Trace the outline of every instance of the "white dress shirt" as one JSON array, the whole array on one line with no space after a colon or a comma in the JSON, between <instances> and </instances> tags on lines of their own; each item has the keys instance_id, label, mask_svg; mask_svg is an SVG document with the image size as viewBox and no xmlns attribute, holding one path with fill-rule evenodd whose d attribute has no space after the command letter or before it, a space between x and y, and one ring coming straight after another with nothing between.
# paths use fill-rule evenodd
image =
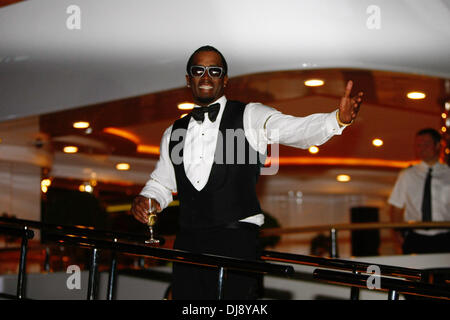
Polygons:
<instances>
[{"instance_id":1,"label":"white dress shirt","mask_svg":"<svg viewBox=\"0 0 450 320\"><path fill-rule=\"evenodd\" d=\"M418 164L410 167L401 171L389 198L388 202L392 205L399 208L405 208L404 221L422 221L422 211L421 211L425 180L429 168L428 164L422 161ZM432 215L432 221L450 221L450 169L447 165L437 162L432 166L431 193ZM434 235L444 232L448 232L448 230L442 229L431 229L429 230L415 230L415 232L425 235Z\"/></svg>"},{"instance_id":2,"label":"white dress shirt","mask_svg":"<svg viewBox=\"0 0 450 320\"><path fill-rule=\"evenodd\" d=\"M321 145L335 135L340 135L345 127L340 127L336 119L336 110L330 113L316 114L305 117L296 117L283 114L277 110L259 103L250 103L246 106L243 117L244 131L250 146L259 152L264 154L267 149L267 145L277 143L299 148L306 149L313 145ZM201 123L191 117L186 134L183 156L183 163L186 175L194 187L200 191L207 183L213 163L219 127L227 99L223 96L216 101L221 104L220 110L215 122L211 122L208 117ZM174 170L169 154L168 148L172 129L172 125L164 131L160 147L160 158L156 165L155 169L140 194L148 198L153 198L158 201L163 210L173 200L172 193L176 193L177 189ZM260 226L264 223L264 217L262 213L255 211L254 215L239 221L254 223Z\"/></svg>"}]
</instances>

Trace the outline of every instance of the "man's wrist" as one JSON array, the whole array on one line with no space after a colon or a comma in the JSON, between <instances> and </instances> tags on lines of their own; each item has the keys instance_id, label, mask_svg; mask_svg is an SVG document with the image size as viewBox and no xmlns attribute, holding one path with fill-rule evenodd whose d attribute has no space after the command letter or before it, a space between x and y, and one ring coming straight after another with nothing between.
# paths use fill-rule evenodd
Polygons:
<instances>
[{"instance_id":1,"label":"man's wrist","mask_svg":"<svg viewBox=\"0 0 450 320\"><path fill-rule=\"evenodd\" d=\"M340 120L339 115L339 110L337 110L336 115L336 119L338 123L341 127L345 127L350 125L353 123L353 119L352 121L348 123L344 123Z\"/></svg>"}]
</instances>

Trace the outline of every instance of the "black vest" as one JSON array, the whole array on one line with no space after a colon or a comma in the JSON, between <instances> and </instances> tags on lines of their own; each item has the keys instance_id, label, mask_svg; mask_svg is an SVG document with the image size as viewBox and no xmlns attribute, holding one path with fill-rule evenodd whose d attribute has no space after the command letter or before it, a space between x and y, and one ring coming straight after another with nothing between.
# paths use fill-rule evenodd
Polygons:
<instances>
[{"instance_id":1,"label":"black vest","mask_svg":"<svg viewBox=\"0 0 450 320\"><path fill-rule=\"evenodd\" d=\"M265 156L261 155L250 146L244 134L243 119L245 104L235 101L228 101L222 116L219 131L215 152L215 158L208 181L203 189L199 191L194 187L186 176L183 164L183 151L186 132L191 116L189 115L177 120L173 125L169 145L169 154L174 168L177 186L180 212L179 222L181 229L191 229L215 227L225 225L262 212L256 194L255 188Z\"/></svg>"}]
</instances>

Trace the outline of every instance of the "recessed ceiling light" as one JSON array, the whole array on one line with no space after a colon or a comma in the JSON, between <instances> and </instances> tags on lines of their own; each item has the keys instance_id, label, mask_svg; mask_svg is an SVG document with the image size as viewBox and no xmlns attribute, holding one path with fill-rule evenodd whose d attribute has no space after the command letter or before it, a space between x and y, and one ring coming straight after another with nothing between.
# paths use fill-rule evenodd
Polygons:
<instances>
[{"instance_id":1,"label":"recessed ceiling light","mask_svg":"<svg viewBox=\"0 0 450 320\"><path fill-rule=\"evenodd\" d=\"M73 122L73 127L79 129L85 129L89 127L90 126L89 122L83 121Z\"/></svg>"},{"instance_id":2,"label":"recessed ceiling light","mask_svg":"<svg viewBox=\"0 0 450 320\"><path fill-rule=\"evenodd\" d=\"M343 174L341 174L337 176L336 179L337 181L342 182L349 182L351 179L349 175Z\"/></svg>"},{"instance_id":3,"label":"recessed ceiling light","mask_svg":"<svg viewBox=\"0 0 450 320\"><path fill-rule=\"evenodd\" d=\"M190 110L194 108L194 104L192 103L185 102L183 103L178 104L178 109L181 110Z\"/></svg>"},{"instance_id":4,"label":"recessed ceiling light","mask_svg":"<svg viewBox=\"0 0 450 320\"><path fill-rule=\"evenodd\" d=\"M316 146L312 146L308 149L311 154L315 154L319 152L319 148Z\"/></svg>"},{"instance_id":5,"label":"recessed ceiling light","mask_svg":"<svg viewBox=\"0 0 450 320\"><path fill-rule=\"evenodd\" d=\"M372 144L376 147L378 147L382 146L384 142L382 142L384 141L378 138L372 140Z\"/></svg>"},{"instance_id":6,"label":"recessed ceiling light","mask_svg":"<svg viewBox=\"0 0 450 320\"><path fill-rule=\"evenodd\" d=\"M74 146L67 146L63 148L63 151L66 153L74 153L78 152L78 147Z\"/></svg>"},{"instance_id":7,"label":"recessed ceiling light","mask_svg":"<svg viewBox=\"0 0 450 320\"><path fill-rule=\"evenodd\" d=\"M322 86L324 83L324 81L319 79L309 79L304 82L304 84L307 86L314 87L318 86Z\"/></svg>"},{"instance_id":8,"label":"recessed ceiling light","mask_svg":"<svg viewBox=\"0 0 450 320\"><path fill-rule=\"evenodd\" d=\"M444 120L445 119L447 118L447 114L446 113L442 113L441 116Z\"/></svg>"},{"instance_id":9,"label":"recessed ceiling light","mask_svg":"<svg viewBox=\"0 0 450 320\"><path fill-rule=\"evenodd\" d=\"M116 169L118 170L125 171L130 169L130 164L126 163L120 163L116 164Z\"/></svg>"},{"instance_id":10,"label":"recessed ceiling light","mask_svg":"<svg viewBox=\"0 0 450 320\"><path fill-rule=\"evenodd\" d=\"M416 92L411 92L407 93L407 97L410 99L424 99L426 97L425 93L421 92L420 92L414 91Z\"/></svg>"},{"instance_id":11,"label":"recessed ceiling light","mask_svg":"<svg viewBox=\"0 0 450 320\"><path fill-rule=\"evenodd\" d=\"M444 126L442 126L441 131L445 133L447 130L448 129Z\"/></svg>"}]
</instances>

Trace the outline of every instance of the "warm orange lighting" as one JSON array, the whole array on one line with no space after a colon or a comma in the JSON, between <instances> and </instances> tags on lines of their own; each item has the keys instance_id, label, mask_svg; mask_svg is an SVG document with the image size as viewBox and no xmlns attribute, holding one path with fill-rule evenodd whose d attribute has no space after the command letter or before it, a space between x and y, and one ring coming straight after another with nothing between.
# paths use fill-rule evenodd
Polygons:
<instances>
[{"instance_id":1,"label":"warm orange lighting","mask_svg":"<svg viewBox=\"0 0 450 320\"><path fill-rule=\"evenodd\" d=\"M116 164L116 169L122 171L126 171L130 169L130 164L126 163L120 163Z\"/></svg>"},{"instance_id":2,"label":"warm orange lighting","mask_svg":"<svg viewBox=\"0 0 450 320\"><path fill-rule=\"evenodd\" d=\"M444 126L442 126L441 131L445 133L447 130L448 129Z\"/></svg>"},{"instance_id":3,"label":"warm orange lighting","mask_svg":"<svg viewBox=\"0 0 450 320\"><path fill-rule=\"evenodd\" d=\"M147 145L138 145L137 148L137 152L141 153L145 153L150 154L159 155L159 146Z\"/></svg>"},{"instance_id":4,"label":"warm orange lighting","mask_svg":"<svg viewBox=\"0 0 450 320\"><path fill-rule=\"evenodd\" d=\"M41 181L41 190L44 194L45 193L48 191L48 188L51 184L51 180L47 178Z\"/></svg>"},{"instance_id":5,"label":"warm orange lighting","mask_svg":"<svg viewBox=\"0 0 450 320\"><path fill-rule=\"evenodd\" d=\"M314 87L318 86L322 86L324 83L324 81L320 79L309 79L304 82L304 84L307 86Z\"/></svg>"},{"instance_id":6,"label":"warm orange lighting","mask_svg":"<svg viewBox=\"0 0 450 320\"><path fill-rule=\"evenodd\" d=\"M128 131L121 129L112 127L108 127L103 129L104 132L121 137L131 141L136 144L138 144L140 143L140 139L134 134Z\"/></svg>"},{"instance_id":7,"label":"warm orange lighting","mask_svg":"<svg viewBox=\"0 0 450 320\"><path fill-rule=\"evenodd\" d=\"M319 148L316 146L312 146L308 149L311 154L317 154L319 152Z\"/></svg>"},{"instance_id":8,"label":"warm orange lighting","mask_svg":"<svg viewBox=\"0 0 450 320\"><path fill-rule=\"evenodd\" d=\"M445 150L445 154L450 154L450 148L446 148Z\"/></svg>"},{"instance_id":9,"label":"warm orange lighting","mask_svg":"<svg viewBox=\"0 0 450 320\"><path fill-rule=\"evenodd\" d=\"M351 178L349 175L343 174L341 174L337 176L336 179L337 181L342 182L348 182L352 179Z\"/></svg>"},{"instance_id":10,"label":"warm orange lighting","mask_svg":"<svg viewBox=\"0 0 450 320\"><path fill-rule=\"evenodd\" d=\"M93 187L88 183L84 183L86 184L81 184L79 187L79 191L84 192L92 193L93 191Z\"/></svg>"},{"instance_id":11,"label":"warm orange lighting","mask_svg":"<svg viewBox=\"0 0 450 320\"><path fill-rule=\"evenodd\" d=\"M442 113L441 116L444 120L445 119L447 118L447 114L446 113Z\"/></svg>"},{"instance_id":12,"label":"warm orange lighting","mask_svg":"<svg viewBox=\"0 0 450 320\"><path fill-rule=\"evenodd\" d=\"M181 115L180 118L182 118L188 115L188 113L185 113Z\"/></svg>"},{"instance_id":13,"label":"warm orange lighting","mask_svg":"<svg viewBox=\"0 0 450 320\"><path fill-rule=\"evenodd\" d=\"M425 93L421 92L410 92L406 94L409 99L424 99L426 97Z\"/></svg>"},{"instance_id":14,"label":"warm orange lighting","mask_svg":"<svg viewBox=\"0 0 450 320\"><path fill-rule=\"evenodd\" d=\"M89 127L90 126L89 122L83 121L73 122L73 127L79 129L85 129Z\"/></svg>"},{"instance_id":15,"label":"warm orange lighting","mask_svg":"<svg viewBox=\"0 0 450 320\"><path fill-rule=\"evenodd\" d=\"M382 142L384 141L378 138L372 140L372 144L376 147L378 147L382 146L384 142Z\"/></svg>"},{"instance_id":16,"label":"warm orange lighting","mask_svg":"<svg viewBox=\"0 0 450 320\"><path fill-rule=\"evenodd\" d=\"M67 146L63 148L63 152L66 153L77 153L78 151L78 147L74 146Z\"/></svg>"},{"instance_id":17,"label":"warm orange lighting","mask_svg":"<svg viewBox=\"0 0 450 320\"><path fill-rule=\"evenodd\" d=\"M181 110L192 110L194 108L194 104L192 103L187 102L183 102L183 103L178 104L178 109Z\"/></svg>"},{"instance_id":18,"label":"warm orange lighting","mask_svg":"<svg viewBox=\"0 0 450 320\"><path fill-rule=\"evenodd\" d=\"M272 165L331 165L354 166L377 167L403 168L407 168L412 164L418 163L418 161L400 161L379 159L369 158L344 158L322 157L285 157L273 158L267 157L266 162Z\"/></svg>"}]
</instances>

